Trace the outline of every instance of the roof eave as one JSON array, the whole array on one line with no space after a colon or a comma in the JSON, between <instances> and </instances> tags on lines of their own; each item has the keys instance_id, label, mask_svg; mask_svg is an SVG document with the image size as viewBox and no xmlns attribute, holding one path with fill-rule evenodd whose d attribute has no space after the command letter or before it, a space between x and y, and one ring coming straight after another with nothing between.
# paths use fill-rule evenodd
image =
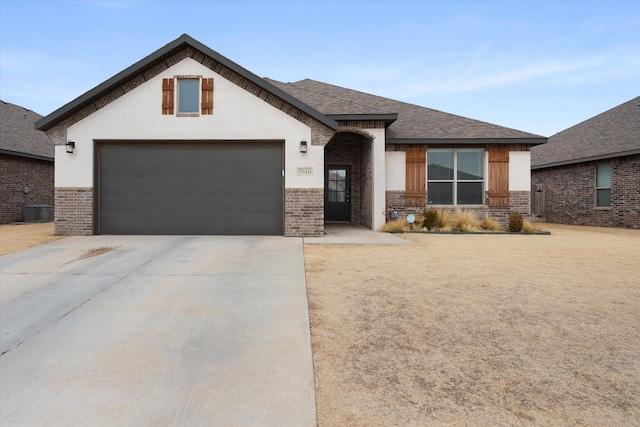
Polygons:
<instances>
[{"instance_id":1,"label":"roof eave","mask_svg":"<svg viewBox=\"0 0 640 427\"><path fill-rule=\"evenodd\" d=\"M561 166L595 161L604 160L640 154L640 149L636 149L627 151L614 153L609 153L600 155L567 160L550 163L536 165L532 164L531 169L542 169Z\"/></svg>"},{"instance_id":2,"label":"roof eave","mask_svg":"<svg viewBox=\"0 0 640 427\"><path fill-rule=\"evenodd\" d=\"M533 146L547 143L547 138L541 137L539 138L388 138L386 141L387 144L394 145L400 144L405 145L448 145L454 146L465 145L502 145L521 144Z\"/></svg>"},{"instance_id":3,"label":"roof eave","mask_svg":"<svg viewBox=\"0 0 640 427\"><path fill-rule=\"evenodd\" d=\"M232 61L228 59L184 33L183 35L139 61L67 104L50 114L42 118L35 123L35 129L46 131L67 118L79 110L94 102L102 96L120 86L134 76L144 72L188 46L195 48L220 63L262 88L329 127L337 131L338 126L337 122L276 87Z\"/></svg>"},{"instance_id":4,"label":"roof eave","mask_svg":"<svg viewBox=\"0 0 640 427\"><path fill-rule=\"evenodd\" d=\"M54 157L51 157L33 154L13 151L10 150L0 149L0 154L13 156L26 158L45 161L52 162L54 161Z\"/></svg>"}]
</instances>

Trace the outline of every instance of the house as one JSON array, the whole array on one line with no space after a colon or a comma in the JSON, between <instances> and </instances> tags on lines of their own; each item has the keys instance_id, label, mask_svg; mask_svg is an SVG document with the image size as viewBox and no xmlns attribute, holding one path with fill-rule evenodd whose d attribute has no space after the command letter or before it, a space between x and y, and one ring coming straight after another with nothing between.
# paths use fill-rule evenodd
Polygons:
<instances>
[{"instance_id":1,"label":"house","mask_svg":"<svg viewBox=\"0 0 640 427\"><path fill-rule=\"evenodd\" d=\"M291 236L322 236L325 221L350 221L375 230L384 224L388 208L417 213L429 206L464 207L504 218L512 211L530 213L530 147L547 141L543 137L310 80L289 84L259 77L185 34L36 123L56 145L56 234L269 234Z\"/></svg>"},{"instance_id":2,"label":"house","mask_svg":"<svg viewBox=\"0 0 640 427\"><path fill-rule=\"evenodd\" d=\"M532 149L532 182L544 196L544 209L540 214L547 222L579 225L634 228L640 228L640 96L552 136L547 144Z\"/></svg>"},{"instance_id":3,"label":"house","mask_svg":"<svg viewBox=\"0 0 640 427\"><path fill-rule=\"evenodd\" d=\"M8 223L25 221L25 210L27 206L33 208L45 205L50 208L44 209L45 215L40 215L37 219L46 220L53 220L52 207L54 200L54 148L44 132L35 130L34 123L43 117L38 114L25 108L0 100L0 223L4 224Z\"/></svg>"}]
</instances>

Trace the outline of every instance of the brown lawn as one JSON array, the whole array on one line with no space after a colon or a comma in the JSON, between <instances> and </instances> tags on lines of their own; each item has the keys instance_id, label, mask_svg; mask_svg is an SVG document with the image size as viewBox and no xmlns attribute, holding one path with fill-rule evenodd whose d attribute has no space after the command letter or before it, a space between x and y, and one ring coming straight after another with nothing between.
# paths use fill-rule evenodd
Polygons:
<instances>
[{"instance_id":1,"label":"brown lawn","mask_svg":"<svg viewBox=\"0 0 640 427\"><path fill-rule=\"evenodd\" d=\"M591 426L640 425L640 231L544 224L553 235L402 235L413 244L388 246L347 245L343 246L305 245L305 255L319 426L529 425L586 425Z\"/></svg>"},{"instance_id":2,"label":"brown lawn","mask_svg":"<svg viewBox=\"0 0 640 427\"><path fill-rule=\"evenodd\" d=\"M63 238L63 236L54 236L54 222L42 223L8 224L0 225L0 255L3 255L27 248Z\"/></svg>"}]
</instances>

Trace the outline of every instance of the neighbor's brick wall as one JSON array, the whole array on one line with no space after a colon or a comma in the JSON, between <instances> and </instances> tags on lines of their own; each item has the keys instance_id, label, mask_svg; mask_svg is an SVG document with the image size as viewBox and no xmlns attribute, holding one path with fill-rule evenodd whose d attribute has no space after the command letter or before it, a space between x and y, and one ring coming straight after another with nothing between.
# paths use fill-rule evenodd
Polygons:
<instances>
[{"instance_id":1,"label":"neighbor's brick wall","mask_svg":"<svg viewBox=\"0 0 640 427\"><path fill-rule=\"evenodd\" d=\"M323 235L324 231L324 189L318 189L286 188L285 191L285 219L284 234L288 237L318 237Z\"/></svg>"},{"instance_id":2,"label":"neighbor's brick wall","mask_svg":"<svg viewBox=\"0 0 640 427\"><path fill-rule=\"evenodd\" d=\"M55 235L93 235L93 188L55 188Z\"/></svg>"},{"instance_id":3,"label":"neighbor's brick wall","mask_svg":"<svg viewBox=\"0 0 640 427\"><path fill-rule=\"evenodd\" d=\"M0 154L0 223L4 224L14 222L21 222L25 220L25 205L54 205L54 162ZM29 187L31 193L24 195L24 187Z\"/></svg>"},{"instance_id":4,"label":"neighbor's brick wall","mask_svg":"<svg viewBox=\"0 0 640 427\"><path fill-rule=\"evenodd\" d=\"M640 155L617 158L611 160L612 168L612 204L611 208L600 208L595 206L595 186L596 164L601 162L587 162L536 170L532 170L532 184L544 184L545 206L544 218L547 222L580 225L631 228L640 228Z\"/></svg>"},{"instance_id":5,"label":"neighbor's brick wall","mask_svg":"<svg viewBox=\"0 0 640 427\"><path fill-rule=\"evenodd\" d=\"M361 145L361 150L360 163L361 167L360 180L361 195L360 200L360 211L359 224L371 229L373 226L373 143L370 141L363 141Z\"/></svg>"}]
</instances>

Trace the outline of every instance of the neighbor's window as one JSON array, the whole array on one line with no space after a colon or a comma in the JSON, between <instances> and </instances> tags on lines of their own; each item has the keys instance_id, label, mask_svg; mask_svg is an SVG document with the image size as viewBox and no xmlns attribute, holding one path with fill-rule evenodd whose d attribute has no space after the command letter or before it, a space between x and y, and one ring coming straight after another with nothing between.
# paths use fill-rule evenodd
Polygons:
<instances>
[{"instance_id":1,"label":"neighbor's window","mask_svg":"<svg viewBox=\"0 0 640 427\"><path fill-rule=\"evenodd\" d=\"M199 112L199 108L200 80L191 78L187 79L178 79L178 114L185 113L190 114Z\"/></svg>"},{"instance_id":2,"label":"neighbor's window","mask_svg":"<svg viewBox=\"0 0 640 427\"><path fill-rule=\"evenodd\" d=\"M484 201L484 149L428 149L427 154L427 162L428 166L427 177L427 196L429 205L482 205Z\"/></svg>"},{"instance_id":3,"label":"neighbor's window","mask_svg":"<svg viewBox=\"0 0 640 427\"><path fill-rule=\"evenodd\" d=\"M601 163L596 165L596 207L611 207L611 162Z\"/></svg>"}]
</instances>

